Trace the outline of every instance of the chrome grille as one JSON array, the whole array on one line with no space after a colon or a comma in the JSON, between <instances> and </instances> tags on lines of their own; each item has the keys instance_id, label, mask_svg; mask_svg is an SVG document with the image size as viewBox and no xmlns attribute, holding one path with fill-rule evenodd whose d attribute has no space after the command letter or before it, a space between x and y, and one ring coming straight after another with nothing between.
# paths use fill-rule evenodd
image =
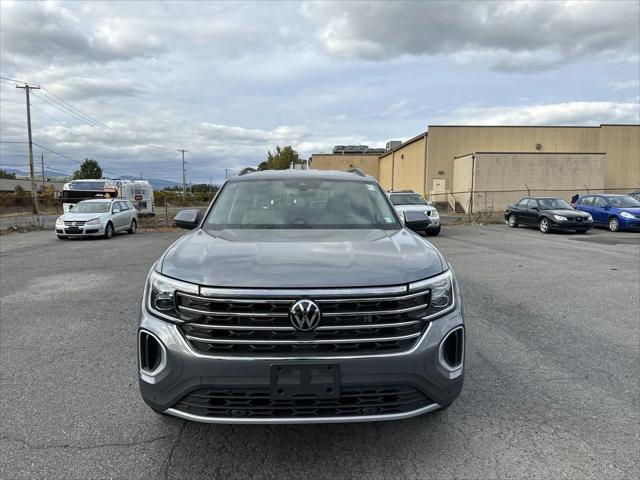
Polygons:
<instances>
[{"instance_id":1,"label":"chrome grille","mask_svg":"<svg viewBox=\"0 0 640 480\"><path fill-rule=\"evenodd\" d=\"M177 292L176 303L182 322L180 329L185 338L196 351L207 354L253 355L257 354L278 355L293 353L297 355L383 353L407 350L414 345L424 330L426 323L423 319L429 304L429 290L412 293L361 296L353 293L347 296L336 295L335 289L326 295L317 290L297 293L296 297L225 297L223 291L214 296L203 296ZM294 328L289 318L289 308L300 298L311 298L319 307L322 313L320 325L313 331L302 332Z\"/></svg>"},{"instance_id":2,"label":"chrome grille","mask_svg":"<svg viewBox=\"0 0 640 480\"><path fill-rule=\"evenodd\" d=\"M74 221L64 221L64 225L67 226L78 226L78 227L82 226L87 222L85 221L76 220ZM75 224L75 225L72 224L76 223Z\"/></svg>"}]
</instances>

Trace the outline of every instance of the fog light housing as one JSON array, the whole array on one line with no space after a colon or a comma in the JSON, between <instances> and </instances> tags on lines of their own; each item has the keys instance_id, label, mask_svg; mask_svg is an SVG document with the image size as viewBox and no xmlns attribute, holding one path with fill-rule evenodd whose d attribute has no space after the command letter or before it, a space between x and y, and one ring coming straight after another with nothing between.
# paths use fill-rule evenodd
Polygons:
<instances>
[{"instance_id":1,"label":"fog light housing","mask_svg":"<svg viewBox=\"0 0 640 480\"><path fill-rule=\"evenodd\" d=\"M160 339L153 334L144 330L139 330L138 347L139 367L142 378L149 383L155 383L155 378L165 369L167 362L167 357L166 350Z\"/></svg>"},{"instance_id":2,"label":"fog light housing","mask_svg":"<svg viewBox=\"0 0 640 480\"><path fill-rule=\"evenodd\" d=\"M464 362L464 352L465 348L464 339L464 327L460 326L448 332L440 343L439 350L439 362L440 364L448 374L449 378L455 378L461 374Z\"/></svg>"}]
</instances>

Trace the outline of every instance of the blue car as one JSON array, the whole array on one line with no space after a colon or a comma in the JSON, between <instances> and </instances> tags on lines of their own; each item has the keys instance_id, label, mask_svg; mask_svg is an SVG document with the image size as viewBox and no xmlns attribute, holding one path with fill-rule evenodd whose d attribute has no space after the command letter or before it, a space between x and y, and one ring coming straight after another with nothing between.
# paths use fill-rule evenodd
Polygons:
<instances>
[{"instance_id":1,"label":"blue car","mask_svg":"<svg viewBox=\"0 0 640 480\"><path fill-rule=\"evenodd\" d=\"M608 227L610 231L616 232L622 230L636 230L640 231L640 202L637 200L627 195L615 194L589 194L578 198L574 208L591 214L594 225Z\"/></svg>"}]
</instances>

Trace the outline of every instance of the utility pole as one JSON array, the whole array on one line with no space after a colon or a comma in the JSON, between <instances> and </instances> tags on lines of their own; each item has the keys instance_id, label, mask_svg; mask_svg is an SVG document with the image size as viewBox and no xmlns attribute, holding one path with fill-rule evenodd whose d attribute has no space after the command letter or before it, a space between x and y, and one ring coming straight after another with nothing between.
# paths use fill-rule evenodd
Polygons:
<instances>
[{"instance_id":1,"label":"utility pole","mask_svg":"<svg viewBox=\"0 0 640 480\"><path fill-rule=\"evenodd\" d=\"M182 153L182 173L183 193L183 201L186 197L186 177L185 160L184 153L189 151L188 150L182 149L178 149L176 150Z\"/></svg>"},{"instance_id":2,"label":"utility pole","mask_svg":"<svg viewBox=\"0 0 640 480\"><path fill-rule=\"evenodd\" d=\"M229 175L228 176L228 171L231 170L227 168L223 169L225 170L225 179L228 179Z\"/></svg>"},{"instance_id":3,"label":"utility pole","mask_svg":"<svg viewBox=\"0 0 640 480\"><path fill-rule=\"evenodd\" d=\"M45 190L45 179L44 160L44 156L45 155L41 154L41 159L42 177L42 191L44 194Z\"/></svg>"},{"instance_id":4,"label":"utility pole","mask_svg":"<svg viewBox=\"0 0 640 480\"><path fill-rule=\"evenodd\" d=\"M33 157L32 130L31 129L30 100L30 90L35 89L40 89L40 86L31 86L27 83L23 86L16 85L16 88L24 89L26 94L27 125L28 129L29 160L30 168L31 190L33 206L33 213L37 215L39 221L39 209L37 197L35 178L35 173Z\"/></svg>"}]
</instances>

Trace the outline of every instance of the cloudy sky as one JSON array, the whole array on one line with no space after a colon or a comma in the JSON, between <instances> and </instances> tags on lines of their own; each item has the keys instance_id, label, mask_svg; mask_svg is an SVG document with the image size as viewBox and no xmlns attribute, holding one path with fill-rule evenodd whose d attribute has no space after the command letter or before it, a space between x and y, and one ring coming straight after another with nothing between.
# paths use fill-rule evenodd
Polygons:
<instances>
[{"instance_id":1,"label":"cloudy sky","mask_svg":"<svg viewBox=\"0 0 640 480\"><path fill-rule=\"evenodd\" d=\"M371 2L195 3L114 2L1 2L1 76L43 86L32 94L33 139L37 156L44 151L47 167L70 173L86 155L97 159L109 175L129 175L181 180L179 148L188 149L188 173L193 182L221 181L226 171L257 164L277 145L291 144L304 156L330 150L335 144L364 144L381 147L389 139L407 139L425 130L429 124L580 125L640 122L640 1L575 2ZM26 143L26 132L25 95L13 81L0 81L0 164L27 170Z\"/></svg>"}]
</instances>

